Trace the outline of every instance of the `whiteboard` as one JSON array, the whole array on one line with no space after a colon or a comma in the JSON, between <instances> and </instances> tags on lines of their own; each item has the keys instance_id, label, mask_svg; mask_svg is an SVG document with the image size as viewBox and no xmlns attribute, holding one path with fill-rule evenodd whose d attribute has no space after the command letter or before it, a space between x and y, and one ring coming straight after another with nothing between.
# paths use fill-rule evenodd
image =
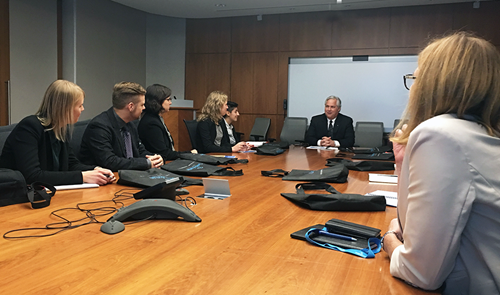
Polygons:
<instances>
[{"instance_id":1,"label":"whiteboard","mask_svg":"<svg viewBox=\"0 0 500 295\"><path fill-rule=\"evenodd\" d=\"M354 122L361 121L374 121L383 122L386 133L392 131L394 120L400 118L407 104L409 92L403 85L403 75L413 73L417 66L417 55L406 55L404 56L369 56L367 61L353 61L353 57L309 58L291 58L289 64L288 99L288 117L307 117L310 123L311 116L324 113L324 103L326 98L331 95L338 96L342 102L341 113L351 117Z\"/></svg>"}]
</instances>

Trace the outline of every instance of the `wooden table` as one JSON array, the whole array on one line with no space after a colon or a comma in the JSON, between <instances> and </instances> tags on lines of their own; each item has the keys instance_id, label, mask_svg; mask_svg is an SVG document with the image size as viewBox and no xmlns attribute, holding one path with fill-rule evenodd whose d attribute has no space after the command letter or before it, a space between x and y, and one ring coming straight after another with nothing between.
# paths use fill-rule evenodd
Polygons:
<instances>
[{"instance_id":1,"label":"wooden table","mask_svg":"<svg viewBox=\"0 0 500 295\"><path fill-rule=\"evenodd\" d=\"M396 209L388 207L385 212L322 212L303 209L280 196L280 192L294 192L295 183L261 176L259 171L280 168L287 170L295 169L321 169L326 159L335 156L331 151L318 151L295 147L280 156L261 156L253 154L238 154L239 158L249 158L249 164L237 164L232 166L243 170L245 175L240 177L228 177L232 194L227 200L197 199L197 204L191 209L204 220L200 223L169 220L155 220L126 225L125 231L115 235L100 233L100 224L91 224L62 232L50 237L12 240L0 239L1 294L295 294L422 294L426 292L411 287L389 275L389 257L382 251L373 259L363 259L355 256L321 248L290 238L291 232L335 218L380 228L385 231L391 219L396 216ZM115 192L126 187L113 184L99 188L57 192L49 207L33 211L27 203L0 208L0 232L27 227L42 227L57 220L49 215L51 211L74 206L78 203L112 199ZM378 189L395 190L395 185L368 183L368 173L351 171L346 184L332 184L338 191L364 194ZM187 188L193 196L201 194L203 187L192 186ZM75 210L64 214L69 220L83 216ZM103 216L99 221L106 221L110 216Z\"/></svg>"}]
</instances>

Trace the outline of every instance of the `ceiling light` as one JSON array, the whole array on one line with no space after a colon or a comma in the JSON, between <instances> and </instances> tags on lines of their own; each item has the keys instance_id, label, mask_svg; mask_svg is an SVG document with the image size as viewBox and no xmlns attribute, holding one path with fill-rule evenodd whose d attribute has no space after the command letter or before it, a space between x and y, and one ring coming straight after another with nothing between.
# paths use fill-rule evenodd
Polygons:
<instances>
[{"instance_id":1,"label":"ceiling light","mask_svg":"<svg viewBox=\"0 0 500 295\"><path fill-rule=\"evenodd\" d=\"M218 8L226 7L226 4L215 4L215 7L220 7Z\"/></svg>"},{"instance_id":2,"label":"ceiling light","mask_svg":"<svg viewBox=\"0 0 500 295\"><path fill-rule=\"evenodd\" d=\"M338 4L342 3L342 0L337 0L337 4Z\"/></svg>"}]
</instances>

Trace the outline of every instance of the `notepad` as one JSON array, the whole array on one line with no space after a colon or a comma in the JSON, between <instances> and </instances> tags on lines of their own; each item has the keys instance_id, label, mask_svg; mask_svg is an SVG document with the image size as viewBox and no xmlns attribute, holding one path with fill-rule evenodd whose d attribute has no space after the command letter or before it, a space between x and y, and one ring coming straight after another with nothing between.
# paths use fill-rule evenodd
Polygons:
<instances>
[{"instance_id":1,"label":"notepad","mask_svg":"<svg viewBox=\"0 0 500 295\"><path fill-rule=\"evenodd\" d=\"M385 197L387 206L397 207L398 200L397 197L397 193L395 192L379 190L376 190L376 191L366 194L367 195L374 195L379 196L381 195Z\"/></svg>"},{"instance_id":2,"label":"notepad","mask_svg":"<svg viewBox=\"0 0 500 295\"><path fill-rule=\"evenodd\" d=\"M97 184L84 183L82 184L64 185L55 186L56 190L69 190L78 189L93 188L97 188L100 186Z\"/></svg>"},{"instance_id":3,"label":"notepad","mask_svg":"<svg viewBox=\"0 0 500 295\"><path fill-rule=\"evenodd\" d=\"M398 179L397 175L387 174L383 174L369 173L369 181L372 182L377 182L386 183L397 184L398 180Z\"/></svg>"}]
</instances>

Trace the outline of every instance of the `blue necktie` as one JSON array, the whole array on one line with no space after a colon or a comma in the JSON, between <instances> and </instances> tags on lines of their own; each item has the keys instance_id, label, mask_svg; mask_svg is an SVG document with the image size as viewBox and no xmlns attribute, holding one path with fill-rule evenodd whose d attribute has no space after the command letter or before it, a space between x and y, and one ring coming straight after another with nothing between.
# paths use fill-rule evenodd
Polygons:
<instances>
[{"instance_id":1,"label":"blue necktie","mask_svg":"<svg viewBox=\"0 0 500 295\"><path fill-rule=\"evenodd\" d=\"M133 152L131 138L130 133L125 125L122 129L122 134L124 138L125 147L126 153L126 157L129 158L133 158Z\"/></svg>"}]
</instances>

